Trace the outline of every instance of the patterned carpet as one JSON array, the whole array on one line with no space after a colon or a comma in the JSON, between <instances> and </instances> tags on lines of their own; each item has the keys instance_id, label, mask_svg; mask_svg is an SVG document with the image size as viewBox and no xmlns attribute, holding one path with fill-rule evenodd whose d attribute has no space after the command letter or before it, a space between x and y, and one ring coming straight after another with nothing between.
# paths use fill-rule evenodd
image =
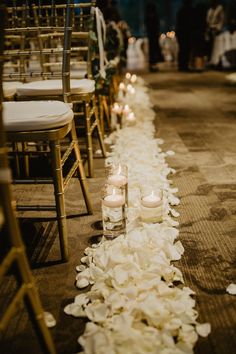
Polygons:
<instances>
[{"instance_id":1,"label":"patterned carpet","mask_svg":"<svg viewBox=\"0 0 236 354\"><path fill-rule=\"evenodd\" d=\"M236 233L236 146L235 142L236 130L236 111L235 100L236 86L232 86L226 82L224 73L216 72L209 72L201 74L183 74L168 70L153 74L144 74L145 78L149 84L150 92L157 116L156 123L157 135L165 140L164 149L173 149L177 155L168 158L168 163L178 171L173 177L173 184L178 187L181 203L178 209L180 213L180 238L185 248L185 254L177 265L183 272L186 284L196 292L196 307L199 312L200 322L211 322L212 331L209 337L200 339L195 349L195 354L234 354L236 346L236 298L226 293L226 287L232 282L236 283L235 237ZM84 215L85 207L81 198L80 185L74 178L66 194L68 220L70 261L65 264L60 262L59 246L56 226L53 220L45 222L44 215L25 215L20 220L23 235L44 308L52 313L57 321L57 326L51 330L59 354L73 354L79 351L77 340L78 335L83 332L84 324L82 320L64 315L63 308L79 293L74 285L76 272L75 267L79 262L85 248L101 237L101 222L100 193L104 178L104 159L96 159L95 164L96 169L95 178L89 180L90 191L93 196L94 212L92 216ZM0 346L2 354L37 354L41 352L27 315L22 306L1 340ZM33 195L48 202L50 192L41 186L36 191L25 187L15 190L16 199L31 201ZM1 303L17 288L9 276L0 289Z\"/></svg>"},{"instance_id":2,"label":"patterned carpet","mask_svg":"<svg viewBox=\"0 0 236 354\"><path fill-rule=\"evenodd\" d=\"M214 72L209 72L202 75L190 74L174 74L162 72L158 77L149 79L153 100L159 119L157 125L159 129L158 133L165 141L165 147L173 149L176 153L175 157L169 159L169 164L178 170L172 182L179 188L179 194L181 201L179 208L180 214L180 238L185 248L185 253L178 265L183 272L186 282L197 294L196 299L200 320L210 322L213 330L207 339L200 339L194 352L198 354L231 354L235 353L236 343L235 335L236 327L236 298L226 293L226 287L232 282L236 281L235 237L236 233L236 145L233 137L236 136L236 114L235 99L236 87L231 86L225 81L224 73Z\"/></svg>"}]
</instances>

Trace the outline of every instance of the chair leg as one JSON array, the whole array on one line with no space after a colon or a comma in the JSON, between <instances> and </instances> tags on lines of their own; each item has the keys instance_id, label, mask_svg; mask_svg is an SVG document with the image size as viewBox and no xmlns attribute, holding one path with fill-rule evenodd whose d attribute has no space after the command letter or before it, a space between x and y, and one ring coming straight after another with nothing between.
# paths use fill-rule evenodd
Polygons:
<instances>
[{"instance_id":1,"label":"chair leg","mask_svg":"<svg viewBox=\"0 0 236 354\"><path fill-rule=\"evenodd\" d=\"M101 130L104 137L105 130L104 123L104 110L103 101L103 97L102 95L98 95L97 101L98 101L99 117L101 126Z\"/></svg>"},{"instance_id":2,"label":"chair leg","mask_svg":"<svg viewBox=\"0 0 236 354\"><path fill-rule=\"evenodd\" d=\"M27 308L29 312L29 315L38 335L39 341L42 349L45 354L56 354L56 351L49 331L45 323L43 311L41 305L38 294L36 290L35 285L34 286L30 283L28 283L29 290L28 291L27 296L25 299L25 303Z\"/></svg>"},{"instance_id":3,"label":"chair leg","mask_svg":"<svg viewBox=\"0 0 236 354\"><path fill-rule=\"evenodd\" d=\"M86 133L87 137L86 141L87 145L88 171L88 175L91 179L92 178L94 174L93 159L93 150L92 137L91 124L90 119L91 121L90 112L90 107L89 102L86 102L85 105L86 124Z\"/></svg>"},{"instance_id":4,"label":"chair leg","mask_svg":"<svg viewBox=\"0 0 236 354\"><path fill-rule=\"evenodd\" d=\"M29 177L30 173L29 166L29 156L25 154L24 157L24 173L25 177ZM27 151L28 147L27 148L27 143L22 143L22 151L25 152Z\"/></svg>"},{"instance_id":5,"label":"chair leg","mask_svg":"<svg viewBox=\"0 0 236 354\"><path fill-rule=\"evenodd\" d=\"M78 172L80 184L87 210L88 214L92 214L93 212L91 200L89 195L89 191L84 169L82 161L79 147L76 133L75 124L73 121L71 132L71 136L74 143L74 150L76 158L76 159L78 162Z\"/></svg>"},{"instance_id":6,"label":"chair leg","mask_svg":"<svg viewBox=\"0 0 236 354\"><path fill-rule=\"evenodd\" d=\"M103 96L103 102L102 100L103 104L104 110L107 122L108 129L110 130L111 128L110 115L111 117L110 113L109 108L107 101L106 96Z\"/></svg>"},{"instance_id":7,"label":"chair leg","mask_svg":"<svg viewBox=\"0 0 236 354\"><path fill-rule=\"evenodd\" d=\"M95 117L97 130L98 132L98 136L100 147L101 148L103 157L106 157L106 150L102 134L100 123L99 119L98 114L95 98L94 96L93 100L93 104Z\"/></svg>"},{"instance_id":8,"label":"chair leg","mask_svg":"<svg viewBox=\"0 0 236 354\"><path fill-rule=\"evenodd\" d=\"M20 161L18 151L19 151L18 147L18 143L14 142L16 143L12 143L12 150L14 154L14 159L16 172L16 176L19 177L21 176Z\"/></svg>"},{"instance_id":9,"label":"chair leg","mask_svg":"<svg viewBox=\"0 0 236 354\"><path fill-rule=\"evenodd\" d=\"M67 227L66 220L65 201L64 194L63 179L61 159L61 154L60 145L59 141L51 141L50 145L52 160L53 178L56 207L57 215L58 228L60 243L61 256L64 261L68 261L68 242Z\"/></svg>"}]
</instances>

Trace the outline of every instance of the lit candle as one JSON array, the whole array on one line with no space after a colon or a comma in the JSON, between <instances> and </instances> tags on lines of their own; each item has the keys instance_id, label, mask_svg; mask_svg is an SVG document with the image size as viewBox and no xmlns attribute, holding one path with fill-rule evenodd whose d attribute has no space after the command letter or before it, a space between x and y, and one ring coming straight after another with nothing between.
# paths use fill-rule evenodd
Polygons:
<instances>
[{"instance_id":1,"label":"lit candle","mask_svg":"<svg viewBox=\"0 0 236 354\"><path fill-rule=\"evenodd\" d=\"M126 93L126 86L122 81L119 85L118 95L117 99L119 100L117 101L121 101L123 100Z\"/></svg>"},{"instance_id":2,"label":"lit candle","mask_svg":"<svg viewBox=\"0 0 236 354\"><path fill-rule=\"evenodd\" d=\"M130 112L127 117L126 119L128 123L135 123L136 122L136 118L134 114L134 112Z\"/></svg>"},{"instance_id":3,"label":"lit candle","mask_svg":"<svg viewBox=\"0 0 236 354\"><path fill-rule=\"evenodd\" d=\"M123 111L124 115L128 115L130 112L130 108L128 104L127 103L124 107Z\"/></svg>"},{"instance_id":4,"label":"lit candle","mask_svg":"<svg viewBox=\"0 0 236 354\"><path fill-rule=\"evenodd\" d=\"M125 91L126 88L124 83L122 81L119 85L119 89L122 91Z\"/></svg>"},{"instance_id":5,"label":"lit candle","mask_svg":"<svg viewBox=\"0 0 236 354\"><path fill-rule=\"evenodd\" d=\"M127 91L130 92L131 92L131 91L133 87L131 84L128 84L127 87Z\"/></svg>"},{"instance_id":6,"label":"lit candle","mask_svg":"<svg viewBox=\"0 0 236 354\"><path fill-rule=\"evenodd\" d=\"M153 190L151 193L151 194L146 196L142 198L142 201L141 199L142 206L149 208L155 208L161 205L162 203L162 201L160 197L156 195L155 194Z\"/></svg>"},{"instance_id":7,"label":"lit candle","mask_svg":"<svg viewBox=\"0 0 236 354\"><path fill-rule=\"evenodd\" d=\"M123 107L121 106L116 102L115 102L112 109L114 113L119 114L121 114Z\"/></svg>"},{"instance_id":8,"label":"lit candle","mask_svg":"<svg viewBox=\"0 0 236 354\"><path fill-rule=\"evenodd\" d=\"M134 87L130 88L130 89L129 93L133 95L134 95L136 91Z\"/></svg>"},{"instance_id":9,"label":"lit candle","mask_svg":"<svg viewBox=\"0 0 236 354\"><path fill-rule=\"evenodd\" d=\"M127 182L127 178L123 175L119 174L115 174L108 177L108 183L117 187L119 187L124 186Z\"/></svg>"},{"instance_id":10,"label":"lit candle","mask_svg":"<svg viewBox=\"0 0 236 354\"><path fill-rule=\"evenodd\" d=\"M108 180L108 183L114 186L119 187L125 186L127 183L127 177L122 174L121 173L121 166L120 163L117 171L118 172L114 174L109 176L107 182Z\"/></svg>"},{"instance_id":11,"label":"lit candle","mask_svg":"<svg viewBox=\"0 0 236 354\"><path fill-rule=\"evenodd\" d=\"M114 208L123 206L125 203L125 199L123 195L119 194L117 194L115 189L113 189L112 192L112 194L105 196L105 198L103 200L103 205L104 205L108 207Z\"/></svg>"},{"instance_id":12,"label":"lit candle","mask_svg":"<svg viewBox=\"0 0 236 354\"><path fill-rule=\"evenodd\" d=\"M127 80L130 80L131 79L131 75L128 71L125 76Z\"/></svg>"},{"instance_id":13,"label":"lit candle","mask_svg":"<svg viewBox=\"0 0 236 354\"><path fill-rule=\"evenodd\" d=\"M130 81L132 82L130 83L135 83L137 81L137 77L134 73L131 77Z\"/></svg>"}]
</instances>

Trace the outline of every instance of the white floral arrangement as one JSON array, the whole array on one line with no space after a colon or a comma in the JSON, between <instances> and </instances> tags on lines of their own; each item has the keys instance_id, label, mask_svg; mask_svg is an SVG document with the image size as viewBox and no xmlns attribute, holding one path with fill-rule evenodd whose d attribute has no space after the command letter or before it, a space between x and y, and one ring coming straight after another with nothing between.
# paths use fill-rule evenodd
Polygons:
<instances>
[{"instance_id":1,"label":"white floral arrangement","mask_svg":"<svg viewBox=\"0 0 236 354\"><path fill-rule=\"evenodd\" d=\"M171 151L163 152L160 147L162 140L154 138L155 130L153 122L155 115L150 102L147 88L143 79L138 77L135 83L135 95L123 95L123 106L128 103L136 117L136 124L131 127L124 124L124 128L113 132L105 141L111 145L112 151L106 161L107 165L118 161L128 166L129 176L129 207L127 213L127 233L112 240L103 239L99 244L95 244L85 249L85 255L81 260L82 264L77 267L76 285L80 289L90 286L90 290L75 297L74 302L66 306L64 310L66 314L78 317L85 317L89 319L84 333L78 340L82 346L85 354L184 354L193 353L193 348L199 335L205 337L210 333L210 323L199 324L197 320L198 314L195 308L194 292L184 285L182 272L171 263L180 259L184 251L183 245L177 238L179 233L177 229L178 223L174 218L180 215L173 207L179 204L179 200L175 195L179 190L172 187L168 175L176 172L166 163L166 157L175 154ZM144 223L140 221L140 202L139 187L144 183L155 186L162 190L163 199L162 222L158 223Z\"/></svg>"}]
</instances>

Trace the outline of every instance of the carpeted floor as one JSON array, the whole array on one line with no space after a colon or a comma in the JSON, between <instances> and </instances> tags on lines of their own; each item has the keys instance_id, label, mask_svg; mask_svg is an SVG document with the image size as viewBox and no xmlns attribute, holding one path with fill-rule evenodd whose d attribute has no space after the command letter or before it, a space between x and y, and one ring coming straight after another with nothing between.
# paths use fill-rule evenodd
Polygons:
<instances>
[{"instance_id":1,"label":"carpeted floor","mask_svg":"<svg viewBox=\"0 0 236 354\"><path fill-rule=\"evenodd\" d=\"M156 113L157 135L165 140L164 149L173 149L177 155L168 158L168 163L178 171L173 178L174 185L178 187L181 204L178 208L180 212L180 238L185 248L185 254L177 265L183 272L186 285L191 287L196 293L196 307L199 313L200 322L211 322L212 331L208 338L199 340L195 349L195 354L234 354L236 350L236 297L226 293L226 287L232 282L236 283L235 237L236 233L236 124L236 110L235 101L236 87L226 83L224 72L209 72L201 74L177 73L172 70L164 70L155 74L143 74L149 84L150 92ZM64 315L63 308L79 293L74 284L76 272L74 267L79 263L85 248L102 236L101 223L100 195L104 177L104 159L96 159L95 164L96 169L95 178L88 180L94 203L94 214L90 216L84 215L85 207L82 201L79 183L74 178L66 195L68 219L70 260L67 264L60 262L59 246L55 221L43 222L39 219L20 218L22 232L33 271L39 290L44 308L53 314L57 321L57 326L51 330L59 354L73 354L79 351L76 338L83 332L84 324L82 320ZM1 340L0 352L4 354L37 354L41 352L27 315L22 306ZM35 191L27 190L23 187L15 191L17 199L32 200L32 194L48 201L49 192L41 186ZM15 284L9 276L0 288L0 299L5 299L15 291ZM44 214L36 216L43 218Z\"/></svg>"}]
</instances>

